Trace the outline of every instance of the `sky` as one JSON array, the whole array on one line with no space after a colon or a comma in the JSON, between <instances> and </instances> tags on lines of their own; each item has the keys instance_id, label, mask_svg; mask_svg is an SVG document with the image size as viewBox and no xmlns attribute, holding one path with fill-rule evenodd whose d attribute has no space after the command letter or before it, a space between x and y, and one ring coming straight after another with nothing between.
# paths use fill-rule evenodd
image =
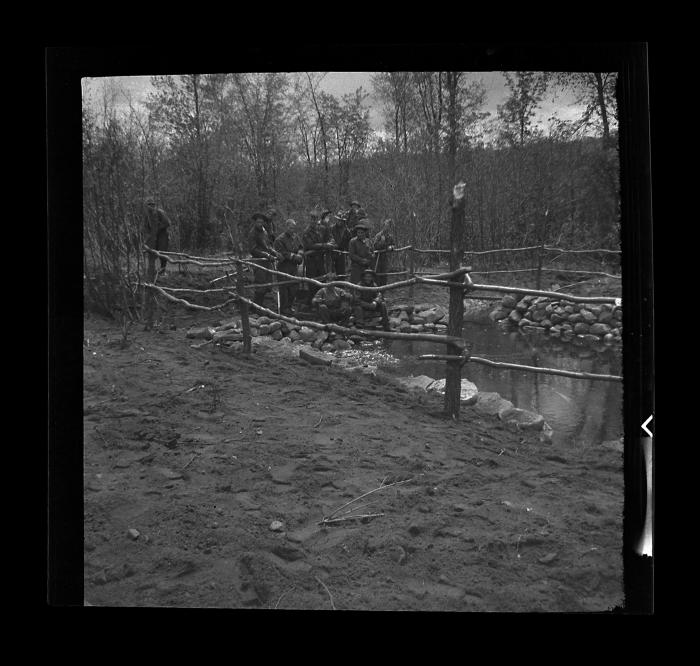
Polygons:
<instances>
[{"instance_id":1,"label":"sky","mask_svg":"<svg viewBox=\"0 0 700 666\"><path fill-rule=\"evenodd\" d=\"M128 112L128 95L136 106L142 105L151 89L150 76L118 76L87 79L83 79L83 90L88 91L94 105L101 98L103 85L113 83L117 90L121 90L125 94L117 94L114 102ZM353 92L361 86L370 94L365 104L370 107L370 122L374 130L381 130L383 124L380 105L372 96L371 72L328 72L320 84L321 89L338 97ZM547 119L554 115L565 120L570 120L580 115L583 109L573 104L573 95L567 92L548 90L535 119L546 125ZM469 80L483 80L487 93L486 103L484 109L495 117L497 106L503 102L508 93L504 76L499 72L469 72L465 74Z\"/></svg>"}]
</instances>

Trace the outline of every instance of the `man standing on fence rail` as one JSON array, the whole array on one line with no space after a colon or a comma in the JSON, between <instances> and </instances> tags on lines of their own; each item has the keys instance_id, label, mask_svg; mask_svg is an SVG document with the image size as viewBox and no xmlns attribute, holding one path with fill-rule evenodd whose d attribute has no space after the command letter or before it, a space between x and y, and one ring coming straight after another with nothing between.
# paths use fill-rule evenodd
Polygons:
<instances>
[{"instance_id":1,"label":"man standing on fence rail","mask_svg":"<svg viewBox=\"0 0 700 666\"><path fill-rule=\"evenodd\" d=\"M255 262L270 268L274 268L274 262L282 256L271 246L268 233L264 225L270 222L266 215L261 213L257 213L252 216L253 224L249 239L249 251ZM254 269L254 281L257 285L271 282L270 274L258 269ZM271 290L269 286L264 288L255 290L253 299L256 304L263 306L266 293Z\"/></svg>"},{"instance_id":2,"label":"man standing on fence rail","mask_svg":"<svg viewBox=\"0 0 700 666\"><path fill-rule=\"evenodd\" d=\"M325 255L329 250L333 249L329 229L323 224L323 218L319 216L318 220L311 220L302 237L303 245L305 252L306 277L312 278L316 278L326 274L325 265ZM317 289L314 286L310 286L310 292L313 297Z\"/></svg>"},{"instance_id":3,"label":"man standing on fence rail","mask_svg":"<svg viewBox=\"0 0 700 666\"><path fill-rule=\"evenodd\" d=\"M392 219L387 219L382 222L380 230L374 237L372 243L374 251L377 253L376 266L375 270L377 274L376 279L378 285L387 285L387 276L382 274L388 273L389 261L389 254L394 248L394 240L390 231L390 227L392 223Z\"/></svg>"},{"instance_id":4,"label":"man standing on fence rail","mask_svg":"<svg viewBox=\"0 0 700 666\"><path fill-rule=\"evenodd\" d=\"M347 214L339 210L335 215L335 221L330 230L331 234L336 250L347 252L352 235L347 226ZM336 275L346 275L346 255L336 251L333 255L333 269Z\"/></svg>"},{"instance_id":5,"label":"man standing on fence rail","mask_svg":"<svg viewBox=\"0 0 700 666\"><path fill-rule=\"evenodd\" d=\"M353 297L350 293L338 287L332 286L324 286L318 290L313 299L312 304L317 307L319 316L322 322L326 323L335 322L342 322L349 318L352 313L351 304ZM328 282L335 281L336 275L331 272L328 276Z\"/></svg>"},{"instance_id":6,"label":"man standing on fence rail","mask_svg":"<svg viewBox=\"0 0 700 666\"><path fill-rule=\"evenodd\" d=\"M369 228L364 221L360 221L354 228L356 235L349 243L348 251L351 264L351 270L350 281L356 284L359 284L364 269L369 268L373 255L367 236Z\"/></svg>"},{"instance_id":7,"label":"man standing on fence rail","mask_svg":"<svg viewBox=\"0 0 700 666\"><path fill-rule=\"evenodd\" d=\"M169 247L169 228L171 225L170 220L162 209L157 207L154 200L150 199L146 201L146 230L149 247L158 251L167 252ZM160 261L161 267L158 274L164 273L166 269L167 259L160 256Z\"/></svg>"},{"instance_id":8,"label":"man standing on fence rail","mask_svg":"<svg viewBox=\"0 0 700 666\"><path fill-rule=\"evenodd\" d=\"M365 212L358 201L354 200L349 203L349 211L347 217L347 223L348 229L353 230L355 225L363 219L366 218Z\"/></svg>"},{"instance_id":9,"label":"man standing on fence rail","mask_svg":"<svg viewBox=\"0 0 700 666\"><path fill-rule=\"evenodd\" d=\"M298 266L303 262L303 255L300 241L296 235L296 222L292 219L288 219L285 224L285 229L283 233L278 236L274 243L274 248L282 257L279 263L278 267L281 272L296 276L298 271ZM279 286L280 300L280 313L289 315L294 313L292 306L298 290L298 284L288 284Z\"/></svg>"}]
</instances>

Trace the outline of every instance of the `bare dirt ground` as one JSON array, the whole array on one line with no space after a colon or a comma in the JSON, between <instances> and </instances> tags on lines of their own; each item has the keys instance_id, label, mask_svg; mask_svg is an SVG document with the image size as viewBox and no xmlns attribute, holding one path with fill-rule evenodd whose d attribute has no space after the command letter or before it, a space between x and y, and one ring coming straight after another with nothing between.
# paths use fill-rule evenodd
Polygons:
<instances>
[{"instance_id":1,"label":"bare dirt ground","mask_svg":"<svg viewBox=\"0 0 700 666\"><path fill-rule=\"evenodd\" d=\"M158 331L133 330L123 348L119 326L92 317L84 321L84 558L85 602L95 605L364 610L478 611L604 611L622 603L622 452L608 447L557 447L541 443L536 434L509 431L497 418L482 417L465 406L459 424L441 419L441 397L416 397L380 380L277 355L274 348L258 347L250 357L211 345L194 350L184 332L191 323L210 324L217 315L192 316L179 311ZM370 495L362 512L385 514L365 521L349 520L322 527L317 523L339 506L383 483L413 479ZM279 532L270 529L274 520L283 523Z\"/></svg>"}]
</instances>

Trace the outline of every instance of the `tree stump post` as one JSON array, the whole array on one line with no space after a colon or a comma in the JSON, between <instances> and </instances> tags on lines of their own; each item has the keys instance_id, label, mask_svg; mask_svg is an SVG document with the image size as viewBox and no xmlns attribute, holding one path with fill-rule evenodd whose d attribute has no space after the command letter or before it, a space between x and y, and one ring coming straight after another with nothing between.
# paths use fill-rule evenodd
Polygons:
<instances>
[{"instance_id":1,"label":"tree stump post","mask_svg":"<svg viewBox=\"0 0 700 666\"><path fill-rule=\"evenodd\" d=\"M243 350L245 354L250 354L252 344L250 324L248 308L248 304L241 300L238 301L240 310L243 336ZM244 291L243 272L243 267L241 264L237 264L236 285L236 290L239 296L243 296Z\"/></svg>"},{"instance_id":2,"label":"tree stump post","mask_svg":"<svg viewBox=\"0 0 700 666\"><path fill-rule=\"evenodd\" d=\"M465 184L461 181L454 186L452 202L450 270L454 271L458 268L463 256L463 235L465 208ZM445 399L444 400L445 414L455 420L459 418L461 395L461 360L446 361ZM447 332L448 336L462 337L462 331L464 312L464 288L460 286L450 287L449 318ZM462 351L453 345L447 345L447 355L458 357ZM460 282L464 282L466 276L460 276Z\"/></svg>"}]
</instances>

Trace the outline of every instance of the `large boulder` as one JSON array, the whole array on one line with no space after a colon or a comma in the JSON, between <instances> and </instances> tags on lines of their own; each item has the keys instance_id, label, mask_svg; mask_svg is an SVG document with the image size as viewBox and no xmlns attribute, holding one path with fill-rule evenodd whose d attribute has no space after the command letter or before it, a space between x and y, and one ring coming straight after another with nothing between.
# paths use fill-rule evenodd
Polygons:
<instances>
[{"instance_id":1,"label":"large boulder","mask_svg":"<svg viewBox=\"0 0 700 666\"><path fill-rule=\"evenodd\" d=\"M264 316L261 316L257 319L259 327L261 325L268 325L273 322L272 321L269 317Z\"/></svg>"},{"instance_id":2,"label":"large boulder","mask_svg":"<svg viewBox=\"0 0 700 666\"><path fill-rule=\"evenodd\" d=\"M351 347L351 343L341 338L337 338L333 343L334 348L339 351L346 350Z\"/></svg>"},{"instance_id":3,"label":"large boulder","mask_svg":"<svg viewBox=\"0 0 700 666\"><path fill-rule=\"evenodd\" d=\"M461 380L460 402L463 404L468 406L476 403L478 398L478 390L475 384L466 379ZM435 392L439 394L444 394L446 379L441 379L433 382L427 389L430 392Z\"/></svg>"},{"instance_id":4,"label":"large boulder","mask_svg":"<svg viewBox=\"0 0 700 666\"><path fill-rule=\"evenodd\" d=\"M499 411L499 419L505 423L515 424L519 429L534 430L542 430L545 421L543 416L530 411L514 407Z\"/></svg>"},{"instance_id":5,"label":"large boulder","mask_svg":"<svg viewBox=\"0 0 700 666\"><path fill-rule=\"evenodd\" d=\"M402 332L409 332L411 328L411 324L407 321L402 321L399 327L399 331Z\"/></svg>"},{"instance_id":6,"label":"large boulder","mask_svg":"<svg viewBox=\"0 0 700 666\"><path fill-rule=\"evenodd\" d=\"M231 329L240 329L240 320L234 319L224 322L216 328L217 332L221 331L225 331Z\"/></svg>"},{"instance_id":7,"label":"large boulder","mask_svg":"<svg viewBox=\"0 0 700 666\"><path fill-rule=\"evenodd\" d=\"M518 323L522 317L521 313L516 309L515 309L513 310L512 310L508 317L509 320L514 323Z\"/></svg>"},{"instance_id":8,"label":"large boulder","mask_svg":"<svg viewBox=\"0 0 700 666\"><path fill-rule=\"evenodd\" d=\"M568 320L571 324L575 324L579 323L583 321L583 318L580 313L573 313L569 315Z\"/></svg>"},{"instance_id":9,"label":"large boulder","mask_svg":"<svg viewBox=\"0 0 700 666\"><path fill-rule=\"evenodd\" d=\"M269 331L270 332L268 324L260 324L259 329L259 335L262 336L268 335Z\"/></svg>"},{"instance_id":10,"label":"large boulder","mask_svg":"<svg viewBox=\"0 0 700 666\"><path fill-rule=\"evenodd\" d=\"M608 310L603 310L598 316L598 322L602 324L610 324L613 320L613 313Z\"/></svg>"},{"instance_id":11,"label":"large boulder","mask_svg":"<svg viewBox=\"0 0 700 666\"><path fill-rule=\"evenodd\" d=\"M579 334L585 334L589 332L589 328L590 328L588 324L583 322L579 322L575 324L574 329L574 333Z\"/></svg>"},{"instance_id":12,"label":"large boulder","mask_svg":"<svg viewBox=\"0 0 700 666\"><path fill-rule=\"evenodd\" d=\"M409 390L419 390L426 391L430 385L436 382L434 378L424 375L420 375L415 377L403 377L396 380L399 385Z\"/></svg>"},{"instance_id":13,"label":"large boulder","mask_svg":"<svg viewBox=\"0 0 700 666\"><path fill-rule=\"evenodd\" d=\"M518 312L523 313L528 310L529 304L523 299L516 304L516 308Z\"/></svg>"},{"instance_id":14,"label":"large boulder","mask_svg":"<svg viewBox=\"0 0 700 666\"><path fill-rule=\"evenodd\" d=\"M411 324L409 327L410 332L414 333L419 332L423 332L425 327L421 324Z\"/></svg>"},{"instance_id":15,"label":"large boulder","mask_svg":"<svg viewBox=\"0 0 700 666\"><path fill-rule=\"evenodd\" d=\"M308 327L305 326L300 329L299 333L299 337L305 342L309 342L313 341L316 337L317 332Z\"/></svg>"},{"instance_id":16,"label":"large boulder","mask_svg":"<svg viewBox=\"0 0 700 666\"><path fill-rule=\"evenodd\" d=\"M447 314L445 310L439 306L437 306L429 310L422 312L421 315L427 323L436 323L444 319Z\"/></svg>"},{"instance_id":17,"label":"large boulder","mask_svg":"<svg viewBox=\"0 0 700 666\"><path fill-rule=\"evenodd\" d=\"M243 340L243 335L241 331L236 330L232 329L216 331L213 336L213 342L234 341L239 341Z\"/></svg>"},{"instance_id":18,"label":"large boulder","mask_svg":"<svg viewBox=\"0 0 700 666\"><path fill-rule=\"evenodd\" d=\"M213 339L214 335L216 331L213 327L198 327L196 328L191 328L186 332L186 337L190 339L202 339L209 340Z\"/></svg>"},{"instance_id":19,"label":"large boulder","mask_svg":"<svg viewBox=\"0 0 700 666\"><path fill-rule=\"evenodd\" d=\"M609 333L610 333L611 329L607 324L603 323L595 323L590 326L589 333L598 336L604 336Z\"/></svg>"},{"instance_id":20,"label":"large boulder","mask_svg":"<svg viewBox=\"0 0 700 666\"><path fill-rule=\"evenodd\" d=\"M282 328L282 322L280 321L273 321L269 326L269 332L270 334Z\"/></svg>"},{"instance_id":21,"label":"large boulder","mask_svg":"<svg viewBox=\"0 0 700 666\"><path fill-rule=\"evenodd\" d=\"M554 324L558 324L566 320L565 319L565 318L559 314L556 313L556 312L552 312L550 316L550 321Z\"/></svg>"},{"instance_id":22,"label":"large boulder","mask_svg":"<svg viewBox=\"0 0 700 666\"><path fill-rule=\"evenodd\" d=\"M475 410L481 414L494 416L499 414L499 412L513 407L512 402L504 399L498 393L492 392L478 392L477 396L477 400L475 404Z\"/></svg>"},{"instance_id":23,"label":"large boulder","mask_svg":"<svg viewBox=\"0 0 700 666\"><path fill-rule=\"evenodd\" d=\"M530 318L535 322L539 322L545 319L546 319L547 315L543 308L540 310L536 310L532 314Z\"/></svg>"},{"instance_id":24,"label":"large boulder","mask_svg":"<svg viewBox=\"0 0 700 666\"><path fill-rule=\"evenodd\" d=\"M489 317L490 317L492 321L499 321L509 316L510 311L502 307L498 307L490 313Z\"/></svg>"},{"instance_id":25,"label":"large boulder","mask_svg":"<svg viewBox=\"0 0 700 666\"><path fill-rule=\"evenodd\" d=\"M512 294L508 294L502 298L501 302L502 308L510 310L515 308L518 302L516 298Z\"/></svg>"},{"instance_id":26,"label":"large boulder","mask_svg":"<svg viewBox=\"0 0 700 666\"><path fill-rule=\"evenodd\" d=\"M519 327L531 326L535 323L528 318L522 317L518 323Z\"/></svg>"},{"instance_id":27,"label":"large boulder","mask_svg":"<svg viewBox=\"0 0 700 666\"><path fill-rule=\"evenodd\" d=\"M414 312L418 313L419 312L430 310L434 308L436 304L430 303L421 303L414 306Z\"/></svg>"},{"instance_id":28,"label":"large boulder","mask_svg":"<svg viewBox=\"0 0 700 666\"><path fill-rule=\"evenodd\" d=\"M581 309L579 314L580 314L584 322L590 325L597 321L597 317L594 313L587 309Z\"/></svg>"},{"instance_id":29,"label":"large boulder","mask_svg":"<svg viewBox=\"0 0 700 666\"><path fill-rule=\"evenodd\" d=\"M330 366L334 358L328 354L310 349L301 348L299 352L299 357L310 364L315 365Z\"/></svg>"},{"instance_id":30,"label":"large boulder","mask_svg":"<svg viewBox=\"0 0 700 666\"><path fill-rule=\"evenodd\" d=\"M281 330L282 329L277 329L270 334L270 336L273 340L278 341L282 339L283 338L283 334Z\"/></svg>"},{"instance_id":31,"label":"large boulder","mask_svg":"<svg viewBox=\"0 0 700 666\"><path fill-rule=\"evenodd\" d=\"M319 347L325 343L329 336L329 332L322 330L317 332L313 342L314 346L318 346Z\"/></svg>"},{"instance_id":32,"label":"large boulder","mask_svg":"<svg viewBox=\"0 0 700 666\"><path fill-rule=\"evenodd\" d=\"M298 331L294 329L292 329L289 333L289 339L293 342L299 340L300 340L300 335Z\"/></svg>"},{"instance_id":33,"label":"large boulder","mask_svg":"<svg viewBox=\"0 0 700 666\"><path fill-rule=\"evenodd\" d=\"M391 328L399 328L401 324L401 320L396 317L390 317L389 320L389 324Z\"/></svg>"}]
</instances>

